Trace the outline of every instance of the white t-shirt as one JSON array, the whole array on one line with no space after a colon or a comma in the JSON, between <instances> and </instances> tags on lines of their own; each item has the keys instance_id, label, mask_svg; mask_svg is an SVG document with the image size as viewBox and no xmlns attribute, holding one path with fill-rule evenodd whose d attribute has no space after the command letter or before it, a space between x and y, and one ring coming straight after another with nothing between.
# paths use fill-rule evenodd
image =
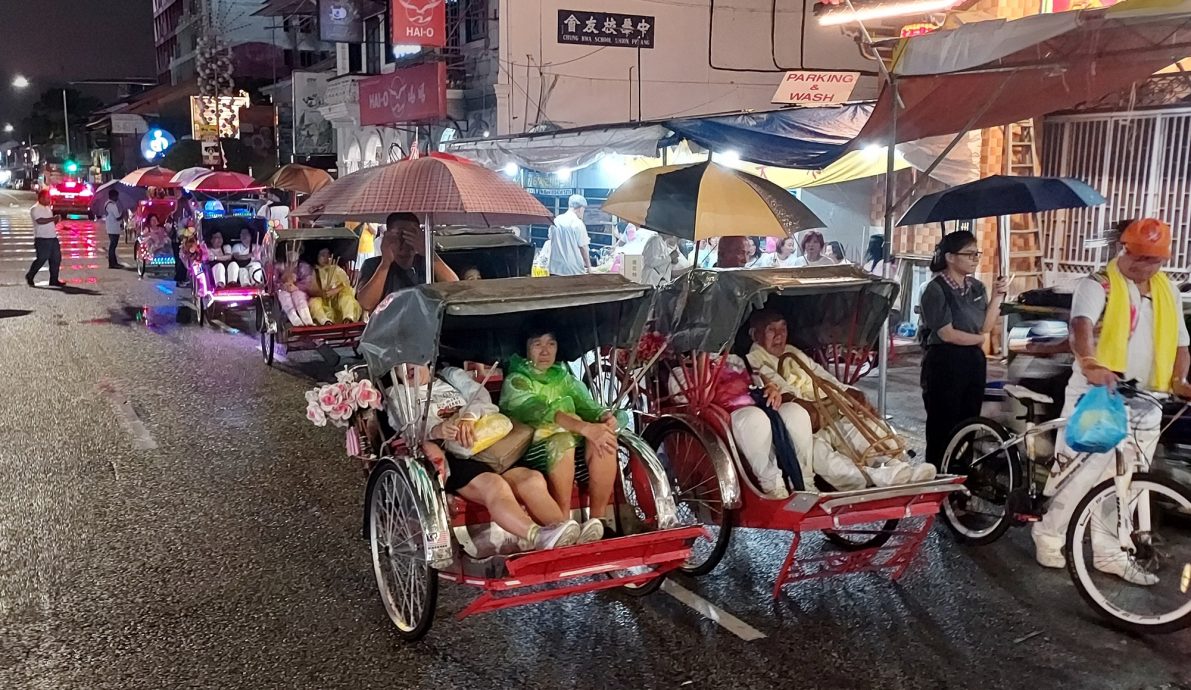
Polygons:
<instances>
[{"instance_id":1,"label":"white t-shirt","mask_svg":"<svg viewBox=\"0 0 1191 690\"><path fill-rule=\"evenodd\" d=\"M34 223L34 234L35 238L56 238L58 237L55 223L47 223L41 224L37 223L37 219L46 219L53 218L54 214L50 207L36 204L31 207L30 212L31 217Z\"/></svg>"},{"instance_id":2,"label":"white t-shirt","mask_svg":"<svg viewBox=\"0 0 1191 690\"><path fill-rule=\"evenodd\" d=\"M104 217L107 235L121 234L122 230L121 225L121 212L118 203L110 200L104 205L105 213Z\"/></svg>"},{"instance_id":3,"label":"white t-shirt","mask_svg":"<svg viewBox=\"0 0 1191 690\"><path fill-rule=\"evenodd\" d=\"M1151 380L1153 360L1153 328L1154 318L1152 301L1148 296L1142 299L1136 283L1126 280L1130 296L1130 304L1137 305L1136 323L1128 344L1128 363L1124 374L1126 379L1136 379L1143 388ZM1107 303L1107 290L1094 278L1089 276L1077 281L1072 298L1071 318L1084 317L1089 319L1095 324L1099 323ZM1178 326L1178 347L1188 346L1191 342L1183 315L1181 295L1172 280L1171 289L1174 295ZM1082 390L1090 387L1077 360L1073 365L1073 371L1069 389Z\"/></svg>"},{"instance_id":4,"label":"white t-shirt","mask_svg":"<svg viewBox=\"0 0 1191 690\"><path fill-rule=\"evenodd\" d=\"M800 257L797 257L792 254L783 260L777 253L768 253L761 258L759 266L766 268L792 268L801 264L796 263Z\"/></svg>"},{"instance_id":5,"label":"white t-shirt","mask_svg":"<svg viewBox=\"0 0 1191 690\"><path fill-rule=\"evenodd\" d=\"M579 275L588 273L580 249L588 247L590 242L585 223L574 212L570 210L556 218L549 231L550 251L547 266L548 272L552 275L564 276Z\"/></svg>"},{"instance_id":6,"label":"white t-shirt","mask_svg":"<svg viewBox=\"0 0 1191 690\"><path fill-rule=\"evenodd\" d=\"M794 267L804 267L811 266L815 267L822 266L830 266L837 265L838 262L831 258L825 255L821 255L818 260L808 261L805 256L800 256L795 259L792 265Z\"/></svg>"}]
</instances>

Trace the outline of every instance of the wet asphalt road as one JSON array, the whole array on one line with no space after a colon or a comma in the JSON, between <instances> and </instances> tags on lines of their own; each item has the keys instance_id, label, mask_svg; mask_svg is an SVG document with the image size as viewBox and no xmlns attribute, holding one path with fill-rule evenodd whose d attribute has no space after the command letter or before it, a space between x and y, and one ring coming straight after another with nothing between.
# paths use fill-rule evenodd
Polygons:
<instances>
[{"instance_id":1,"label":"wet asphalt road","mask_svg":"<svg viewBox=\"0 0 1191 690\"><path fill-rule=\"evenodd\" d=\"M919 561L898 585L874 574L801 584L773 602L769 589L790 539L773 533L739 533L723 566L705 578L678 582L763 633L765 638L747 642L663 592L642 600L606 592L455 621L473 591L443 583L436 624L425 641L407 646L393 634L375 593L367 547L359 537L362 477L345 458L338 434L308 425L302 413L302 391L331 369L310 354L268 369L247 319L228 318L216 327L198 327L170 282L107 269L98 232L88 222L69 222L63 230L67 291L25 287L21 275L33 254L27 195L0 192L0 367L5 383L0 401L0 688L1107 688L1191 687L1191 633L1151 639L1132 638L1104 628L1082 604L1064 572L1042 571L1032 563L1024 530L985 550L961 549L937 526ZM912 437L921 430L921 409L912 368L892 374L891 408Z\"/></svg>"}]
</instances>

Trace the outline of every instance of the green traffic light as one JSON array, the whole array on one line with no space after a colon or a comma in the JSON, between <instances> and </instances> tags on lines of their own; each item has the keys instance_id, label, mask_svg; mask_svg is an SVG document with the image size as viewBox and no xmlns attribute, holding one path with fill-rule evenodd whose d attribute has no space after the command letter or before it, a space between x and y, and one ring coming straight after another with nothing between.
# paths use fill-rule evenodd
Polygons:
<instances>
[{"instance_id":1,"label":"green traffic light","mask_svg":"<svg viewBox=\"0 0 1191 690\"><path fill-rule=\"evenodd\" d=\"M72 161L65 162L64 170L68 173L74 174L78 169L78 164Z\"/></svg>"}]
</instances>

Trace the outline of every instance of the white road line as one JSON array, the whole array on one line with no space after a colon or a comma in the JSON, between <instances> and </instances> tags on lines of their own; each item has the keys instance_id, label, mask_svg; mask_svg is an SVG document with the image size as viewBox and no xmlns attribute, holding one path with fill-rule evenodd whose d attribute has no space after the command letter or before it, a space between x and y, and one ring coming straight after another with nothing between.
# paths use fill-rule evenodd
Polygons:
<instances>
[{"instance_id":1,"label":"white road line","mask_svg":"<svg viewBox=\"0 0 1191 690\"><path fill-rule=\"evenodd\" d=\"M758 630L668 578L661 584L661 590L675 599L726 629L744 641L752 641L768 637Z\"/></svg>"},{"instance_id":2,"label":"white road line","mask_svg":"<svg viewBox=\"0 0 1191 690\"><path fill-rule=\"evenodd\" d=\"M130 438L133 448L139 450L152 450L158 447L154 438L137 415L129 399L117 382L107 379L101 379L97 386L100 393L110 405L119 424Z\"/></svg>"}]
</instances>

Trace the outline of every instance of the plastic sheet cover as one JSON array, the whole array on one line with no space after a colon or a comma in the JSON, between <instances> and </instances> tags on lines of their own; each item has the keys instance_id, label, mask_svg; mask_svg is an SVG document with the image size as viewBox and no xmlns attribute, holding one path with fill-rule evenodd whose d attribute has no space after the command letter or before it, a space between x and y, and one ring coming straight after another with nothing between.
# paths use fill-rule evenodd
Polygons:
<instances>
[{"instance_id":1,"label":"plastic sheet cover","mask_svg":"<svg viewBox=\"0 0 1191 690\"><path fill-rule=\"evenodd\" d=\"M530 329L544 324L553 331L559 343L559 360L570 361L597 347L634 345L639 339L653 299L653 288L632 283L620 275L591 275L570 277L520 278L442 283L401 290L387 297L372 315L358 347L374 377L401 363L435 363L441 357L455 363L470 361L489 363L500 361L515 353L524 354L526 337Z\"/></svg>"},{"instance_id":2,"label":"plastic sheet cover","mask_svg":"<svg viewBox=\"0 0 1191 690\"><path fill-rule=\"evenodd\" d=\"M731 150L738 152L742 160L768 165L813 170L823 169L845 155L852 139L858 135L872 112L873 104L867 103L819 108L805 108L707 118L667 121L666 126L678 135L709 149L720 152ZM676 142L667 139L666 145Z\"/></svg>"},{"instance_id":3,"label":"plastic sheet cover","mask_svg":"<svg viewBox=\"0 0 1191 690\"><path fill-rule=\"evenodd\" d=\"M787 320L790 342L807 351L828 344L870 345L874 343L898 293L896 282L880 279L852 265L793 269L742 269L722 271L698 270L689 272L658 293L655 312L656 328L670 337L671 347L678 352L720 352L726 349L742 354L748 347L747 319L755 311L766 307L779 310Z\"/></svg>"}]
</instances>

